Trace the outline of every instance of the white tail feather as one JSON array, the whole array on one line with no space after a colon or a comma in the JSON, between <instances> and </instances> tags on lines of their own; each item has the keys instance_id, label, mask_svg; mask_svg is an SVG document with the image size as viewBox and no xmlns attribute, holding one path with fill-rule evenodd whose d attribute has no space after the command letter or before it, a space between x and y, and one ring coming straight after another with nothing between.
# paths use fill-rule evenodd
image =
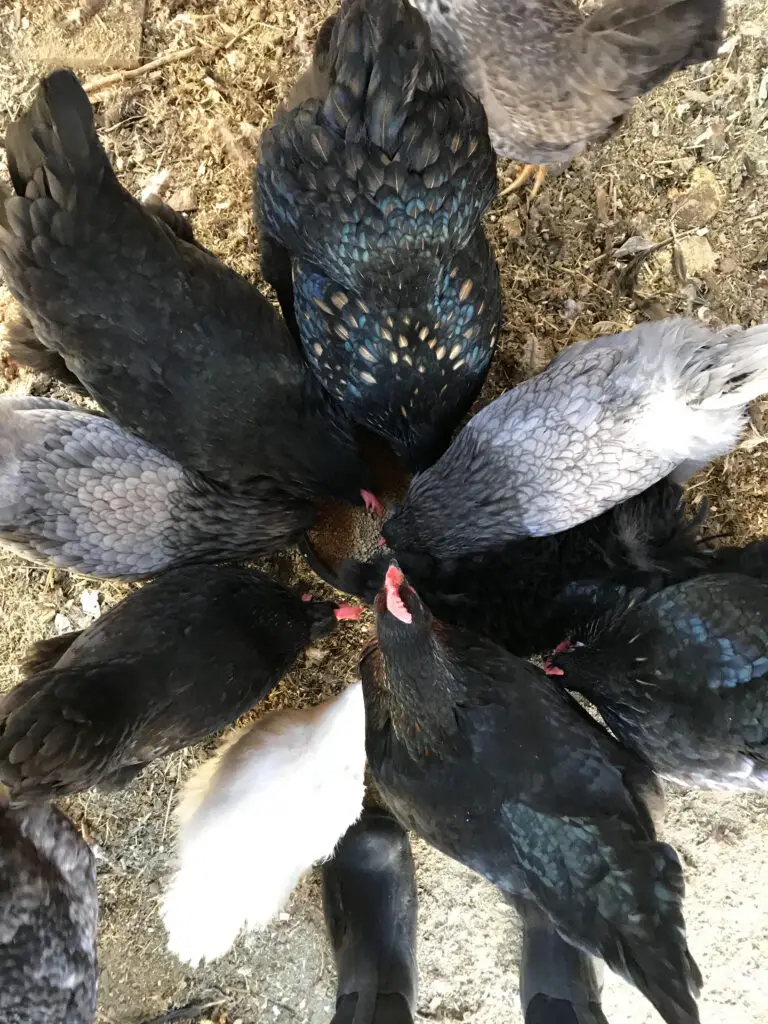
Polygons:
<instances>
[{"instance_id":1,"label":"white tail feather","mask_svg":"<svg viewBox=\"0 0 768 1024\"><path fill-rule=\"evenodd\" d=\"M306 870L331 855L338 841L361 814L364 788L365 730L362 690L359 681L332 700L311 709L274 711L226 740L221 750L189 779L180 801L179 869L163 903L162 916L169 935L169 948L183 960L196 965L203 959L213 959L226 953L242 928L264 928L286 901Z\"/></svg>"},{"instance_id":2,"label":"white tail feather","mask_svg":"<svg viewBox=\"0 0 768 1024\"><path fill-rule=\"evenodd\" d=\"M731 451L738 443L747 421L749 403L768 391L768 324L746 329L734 326L715 332L694 321L670 320L662 324L642 325L627 335L635 340L633 353L640 381L649 381L646 406L633 432L633 441L678 463L673 475L680 483L712 459Z\"/></svg>"}]
</instances>

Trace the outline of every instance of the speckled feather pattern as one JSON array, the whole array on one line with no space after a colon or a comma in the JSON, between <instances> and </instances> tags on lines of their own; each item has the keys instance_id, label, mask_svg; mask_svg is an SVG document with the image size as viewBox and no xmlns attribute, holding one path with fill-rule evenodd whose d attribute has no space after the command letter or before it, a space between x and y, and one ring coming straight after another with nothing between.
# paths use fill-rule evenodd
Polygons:
<instances>
[{"instance_id":1,"label":"speckled feather pattern","mask_svg":"<svg viewBox=\"0 0 768 1024\"><path fill-rule=\"evenodd\" d=\"M140 578L189 561L234 560L281 548L296 539L313 520L312 506L282 493L267 480L248 492L238 493L212 486L197 474L182 469L173 459L106 419L49 399L0 397L0 542L23 556L55 566L107 578Z\"/></svg>"},{"instance_id":2,"label":"speckled feather pattern","mask_svg":"<svg viewBox=\"0 0 768 1024\"><path fill-rule=\"evenodd\" d=\"M620 739L639 753L662 774L687 786L729 790L768 789L768 584L742 575L699 576L645 598L638 594L623 613L612 611L602 623L599 619L583 634L588 645L554 660L564 668L563 684L582 690L599 707Z\"/></svg>"},{"instance_id":3,"label":"speckled feather pattern","mask_svg":"<svg viewBox=\"0 0 768 1024\"><path fill-rule=\"evenodd\" d=\"M95 864L91 853L71 822L55 807L44 805L12 810L0 810L0 1014L3 1024L92 1024L95 1014L98 976L96 950L98 907Z\"/></svg>"},{"instance_id":4,"label":"speckled feather pattern","mask_svg":"<svg viewBox=\"0 0 768 1024\"><path fill-rule=\"evenodd\" d=\"M498 272L480 222L496 191L495 161L481 105L442 69L422 18L401 0L353 0L343 6L330 35L322 37L330 50L314 57L329 67L323 93L279 114L263 138L258 178L261 219L265 234L282 245L292 259L298 328L307 358L325 389L359 422L388 438L412 469L432 462L480 389L497 339L500 309Z\"/></svg>"},{"instance_id":5,"label":"speckled feather pattern","mask_svg":"<svg viewBox=\"0 0 768 1024\"><path fill-rule=\"evenodd\" d=\"M542 374L507 392L475 415L436 464L414 478L403 505L385 525L385 536L395 550L424 548L438 558L498 548L520 536L555 534L593 517L673 472L681 479L735 445L746 422L746 404L768 389L768 324L745 330L733 326L715 332L694 321L672 319L644 324L618 335L574 344L562 352Z\"/></svg>"},{"instance_id":6,"label":"speckled feather pattern","mask_svg":"<svg viewBox=\"0 0 768 1024\"><path fill-rule=\"evenodd\" d=\"M657 842L642 795L656 790L652 775L537 668L462 630L432 622L413 597L405 596L412 623L400 623L377 601L377 631L381 654L373 650L362 663L369 765L384 798L403 823L439 849L488 878L505 893L533 898L565 937L604 960L641 989L670 1024L692 1024L696 1019L694 999L702 980L687 950L682 913L683 877L680 862L672 848Z\"/></svg>"},{"instance_id":7,"label":"speckled feather pattern","mask_svg":"<svg viewBox=\"0 0 768 1024\"><path fill-rule=\"evenodd\" d=\"M307 645L336 628L333 603L302 600L301 594L254 570L231 567L196 565L168 572L130 595L81 633L72 635L66 650L44 648L34 663L34 671L0 702L0 777L11 789L14 799L54 798L97 786L108 789L124 786L151 760L200 741L227 725L267 696Z\"/></svg>"},{"instance_id":8,"label":"speckled feather pattern","mask_svg":"<svg viewBox=\"0 0 768 1024\"><path fill-rule=\"evenodd\" d=\"M343 498L356 495L364 473L349 424L313 400L308 383L311 378L295 342L273 307L253 286L189 239L189 230L154 207L143 207L118 182L97 136L89 101L72 72L61 71L44 78L32 107L8 129L6 144L14 194L0 209L0 264L9 288L23 308L42 344L58 353L112 419L168 453L182 465L224 485L245 486L266 475L297 495L331 494Z\"/></svg>"},{"instance_id":9,"label":"speckled feather pattern","mask_svg":"<svg viewBox=\"0 0 768 1024\"><path fill-rule=\"evenodd\" d=\"M389 439L411 469L431 464L449 444L453 427L463 418L482 385L497 341L500 310L498 273L481 230L471 244L440 272L434 293L425 304L413 306L380 305L374 313L366 301L351 298L328 278L308 265L300 265L295 277L296 310L309 363L331 395L357 419Z\"/></svg>"},{"instance_id":10,"label":"speckled feather pattern","mask_svg":"<svg viewBox=\"0 0 768 1024\"><path fill-rule=\"evenodd\" d=\"M414 4L428 20L437 46L468 88L482 100L487 113L492 141L498 154L532 164L569 160L591 142L602 139L631 107L634 99L658 85L677 70L715 57L722 36L723 10L722 0L608 0L586 17L572 0L414 0Z\"/></svg>"}]
</instances>

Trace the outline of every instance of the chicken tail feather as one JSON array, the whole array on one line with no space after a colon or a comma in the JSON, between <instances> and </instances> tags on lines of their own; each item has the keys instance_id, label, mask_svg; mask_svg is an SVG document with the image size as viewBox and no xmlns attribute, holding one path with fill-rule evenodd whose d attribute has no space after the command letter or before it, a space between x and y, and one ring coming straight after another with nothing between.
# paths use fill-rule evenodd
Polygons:
<instances>
[{"instance_id":1,"label":"chicken tail feather","mask_svg":"<svg viewBox=\"0 0 768 1024\"><path fill-rule=\"evenodd\" d=\"M163 919L169 934L169 947L183 960L194 964L224 955L243 927L264 928L284 904L306 870L332 855L336 843L361 814L364 788L364 716L361 683L352 684L339 696L313 709L273 711L231 738L211 761L205 763L187 784L180 803L179 869L163 903Z\"/></svg>"},{"instance_id":2,"label":"chicken tail feather","mask_svg":"<svg viewBox=\"0 0 768 1024\"><path fill-rule=\"evenodd\" d=\"M657 438L660 450L664 450L665 442L658 430L659 416L666 416L665 427L673 441L677 464L673 479L679 484L712 459L726 453L735 447L746 424L748 403L768 391L768 323L747 329L732 325L718 331L712 331L691 320L669 320L663 332L643 331L637 350L638 362L644 359L646 368L655 363L653 374L658 382L655 397L649 405L647 422L649 435Z\"/></svg>"},{"instance_id":3,"label":"chicken tail feather","mask_svg":"<svg viewBox=\"0 0 768 1024\"><path fill-rule=\"evenodd\" d=\"M722 39L724 11L723 0L611 0L598 8L586 21L586 30L620 53L627 75L627 89L635 96L643 95L662 83L676 71L715 58Z\"/></svg>"},{"instance_id":4,"label":"chicken tail feather","mask_svg":"<svg viewBox=\"0 0 768 1024\"><path fill-rule=\"evenodd\" d=\"M699 1016L696 1001L703 983L702 975L688 948L681 908L685 885L682 867L674 849L666 843L651 843L649 849L654 869L653 891L657 906L654 915L656 923L651 941L630 941L627 934L612 933L615 941L604 946L606 962L641 991L668 1024L698 1024Z\"/></svg>"}]
</instances>

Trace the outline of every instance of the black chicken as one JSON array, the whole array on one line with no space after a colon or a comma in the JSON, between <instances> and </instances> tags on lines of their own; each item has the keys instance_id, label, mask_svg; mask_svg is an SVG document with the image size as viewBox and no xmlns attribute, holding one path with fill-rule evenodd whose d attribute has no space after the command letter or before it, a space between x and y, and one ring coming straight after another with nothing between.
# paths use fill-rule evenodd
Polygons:
<instances>
[{"instance_id":1,"label":"black chicken","mask_svg":"<svg viewBox=\"0 0 768 1024\"><path fill-rule=\"evenodd\" d=\"M45 346L36 335L32 324L27 316L23 314L16 320L5 324L6 351L13 362L64 384L72 391L84 397L88 395L88 390L75 374L71 372L60 353ZM179 239L202 248L196 239L190 222L180 213L174 210L155 196L151 196L143 205L170 228ZM0 214L10 193L0 183Z\"/></svg>"},{"instance_id":2,"label":"black chicken","mask_svg":"<svg viewBox=\"0 0 768 1024\"><path fill-rule=\"evenodd\" d=\"M728 573L700 576L650 595L638 591L617 603L612 603L585 628L575 630L570 638L577 646L566 645L551 658L549 672L563 674L563 684L586 695L599 709L609 727L625 745L643 757L652 768L664 776L686 786L730 790L768 790L768 582Z\"/></svg>"},{"instance_id":3,"label":"black chicken","mask_svg":"<svg viewBox=\"0 0 768 1024\"><path fill-rule=\"evenodd\" d=\"M494 553L440 561L424 552L394 550L398 563L440 621L462 626L495 641L519 656L550 651L576 624L593 619L597 601L607 594L624 594L627 588L661 586L705 571L715 557L698 542L697 533L701 518L686 515L681 487L667 479L596 518L562 533L543 537L520 538ZM334 572L310 548L307 555L314 570L336 588L372 602L381 585L391 555L384 552L369 563L349 558Z\"/></svg>"},{"instance_id":4,"label":"black chicken","mask_svg":"<svg viewBox=\"0 0 768 1024\"><path fill-rule=\"evenodd\" d=\"M98 912L95 865L91 852L69 819L52 805L38 805L21 809L0 808L0 1018L4 1024L92 1024L95 1017L98 975L96 947Z\"/></svg>"},{"instance_id":5,"label":"black chicken","mask_svg":"<svg viewBox=\"0 0 768 1024\"><path fill-rule=\"evenodd\" d=\"M295 495L328 494L360 502L359 490L370 486L349 425L313 380L292 337L266 299L250 284L189 239L185 227L154 207L144 207L119 184L95 132L92 107L73 72L57 71L43 79L31 108L6 130L6 152L14 192L0 213L0 261L9 287L22 306L40 342L62 356L69 370L119 424L172 455L184 468L202 472L219 484L243 489L267 475Z\"/></svg>"},{"instance_id":6,"label":"black chicken","mask_svg":"<svg viewBox=\"0 0 768 1024\"><path fill-rule=\"evenodd\" d=\"M557 931L586 953L601 957L647 997L669 1024L692 1024L699 1019L695 1000L702 979L687 947L682 911L683 871L674 849L656 840L648 802L658 796L655 780L644 764L619 745L541 670L467 631L437 622L393 563L375 605L378 641L364 656L361 668L366 710L366 749L371 771L385 801L403 824L445 853L488 878L506 894L530 899L546 914Z\"/></svg>"},{"instance_id":7,"label":"black chicken","mask_svg":"<svg viewBox=\"0 0 768 1024\"><path fill-rule=\"evenodd\" d=\"M339 842L332 859L323 865L323 899L326 923L336 958L338 976L336 1013L331 1024L412 1024L416 994L417 974L415 958L417 899L413 860L407 834L386 811L370 807Z\"/></svg>"},{"instance_id":8,"label":"black chicken","mask_svg":"<svg viewBox=\"0 0 768 1024\"><path fill-rule=\"evenodd\" d=\"M23 556L54 566L106 578L141 578L187 562L248 559L280 549L299 539L316 514L312 503L287 492L265 477L253 482L246 492L214 484L200 473L182 468L176 461L108 419L55 400L25 396L0 396L0 543Z\"/></svg>"},{"instance_id":9,"label":"black chicken","mask_svg":"<svg viewBox=\"0 0 768 1024\"><path fill-rule=\"evenodd\" d=\"M428 27L421 16L403 0L347 0L335 22L322 30L309 76L263 137L256 186L268 263L263 272L277 290L286 316L295 315L305 355L324 388L357 422L386 438L410 470L426 468L440 455L483 383L497 338L500 315L499 274L480 222L496 191L495 162L482 105L448 74L432 48Z\"/></svg>"},{"instance_id":10,"label":"black chicken","mask_svg":"<svg viewBox=\"0 0 768 1024\"><path fill-rule=\"evenodd\" d=\"M107 789L125 786L153 759L194 743L219 730L265 697L311 640L330 634L338 619L359 617L359 609L314 601L254 570L199 565L172 571L130 595L87 630L53 638L34 647L25 667L27 678L0 702L0 778L8 784L16 801L59 796L97 786Z\"/></svg>"}]
</instances>

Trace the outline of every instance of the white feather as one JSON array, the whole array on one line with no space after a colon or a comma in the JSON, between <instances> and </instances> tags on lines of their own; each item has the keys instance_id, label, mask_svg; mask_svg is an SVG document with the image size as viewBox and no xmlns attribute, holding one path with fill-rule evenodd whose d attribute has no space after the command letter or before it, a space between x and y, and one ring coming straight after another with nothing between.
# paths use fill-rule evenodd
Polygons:
<instances>
[{"instance_id":1,"label":"white feather","mask_svg":"<svg viewBox=\"0 0 768 1024\"><path fill-rule=\"evenodd\" d=\"M338 841L361 814L364 788L365 726L361 683L356 682L335 698L313 709L273 711L227 740L220 751L189 779L180 801L179 869L163 902L162 915L169 937L169 947L180 959L196 964L225 954L242 928L263 929L285 903L303 875L315 863L330 857Z\"/></svg>"}]
</instances>

